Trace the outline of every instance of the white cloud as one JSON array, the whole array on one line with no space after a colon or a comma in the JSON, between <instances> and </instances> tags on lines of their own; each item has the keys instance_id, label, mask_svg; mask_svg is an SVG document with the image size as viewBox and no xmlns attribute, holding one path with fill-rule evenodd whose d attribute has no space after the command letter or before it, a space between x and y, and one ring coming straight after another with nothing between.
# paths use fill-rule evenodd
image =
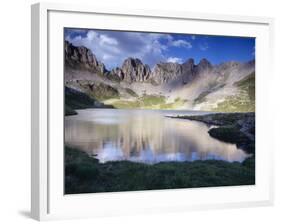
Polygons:
<instances>
[{"instance_id":1,"label":"white cloud","mask_svg":"<svg viewBox=\"0 0 281 224\"><path fill-rule=\"evenodd\" d=\"M109 37L105 35L100 35L100 43L102 44L117 45L118 45L118 41L116 39Z\"/></svg>"},{"instance_id":2,"label":"white cloud","mask_svg":"<svg viewBox=\"0 0 281 224\"><path fill-rule=\"evenodd\" d=\"M188 49L192 48L192 46L190 42L184 40L178 39L180 40L175 40L171 41L171 45L175 47L184 47Z\"/></svg>"},{"instance_id":3,"label":"white cloud","mask_svg":"<svg viewBox=\"0 0 281 224\"><path fill-rule=\"evenodd\" d=\"M167 62L169 62L181 64L183 63L183 59L182 58L174 57L169 57L168 59L167 57Z\"/></svg>"},{"instance_id":4,"label":"white cloud","mask_svg":"<svg viewBox=\"0 0 281 224\"><path fill-rule=\"evenodd\" d=\"M76 32L72 29L66 31L66 39L74 45L77 46L84 46L90 49L96 56L98 60L105 64L108 69L111 69L118 66L120 67L125 59L129 57L138 58L144 62L142 63L148 64L152 67L160 61L166 61L169 56L169 47L183 47L186 49L192 48L191 43L181 39L175 40L173 36L168 34L151 33L129 32L100 31L88 30L82 34L78 33L82 31ZM75 33L76 35L70 35Z\"/></svg>"},{"instance_id":5,"label":"white cloud","mask_svg":"<svg viewBox=\"0 0 281 224\"><path fill-rule=\"evenodd\" d=\"M70 36L67 36L66 39L76 46L84 46L90 49L96 56L101 62L105 63L108 68L111 68L111 64L114 67L118 65L119 61L120 60L116 60L122 53L119 45L120 45L117 39L106 34L102 34L102 33L91 30L87 32L86 36L82 37L83 36L77 36L73 38L70 38Z\"/></svg>"}]
</instances>

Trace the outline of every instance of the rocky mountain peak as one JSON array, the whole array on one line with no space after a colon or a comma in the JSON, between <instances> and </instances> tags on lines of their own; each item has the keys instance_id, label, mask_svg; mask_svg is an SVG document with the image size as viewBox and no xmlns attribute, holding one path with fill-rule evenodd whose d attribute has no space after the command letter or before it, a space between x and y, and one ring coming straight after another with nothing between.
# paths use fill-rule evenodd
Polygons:
<instances>
[{"instance_id":1,"label":"rocky mountain peak","mask_svg":"<svg viewBox=\"0 0 281 224\"><path fill-rule=\"evenodd\" d=\"M150 68L148 65L144 65L140 59L136 58L132 58L130 57L125 60L121 68L124 75L123 80L130 83L135 81L139 82L143 82L149 79L151 72Z\"/></svg>"},{"instance_id":2,"label":"rocky mountain peak","mask_svg":"<svg viewBox=\"0 0 281 224\"><path fill-rule=\"evenodd\" d=\"M183 70L187 71L188 69L189 71L193 69L195 65L194 59L192 58L189 59L185 62L182 64Z\"/></svg>"},{"instance_id":3,"label":"rocky mountain peak","mask_svg":"<svg viewBox=\"0 0 281 224\"><path fill-rule=\"evenodd\" d=\"M210 71L213 67L211 63L205 58L203 58L203 60L202 58L197 66L198 73L200 73L206 71Z\"/></svg>"},{"instance_id":4,"label":"rocky mountain peak","mask_svg":"<svg viewBox=\"0 0 281 224\"><path fill-rule=\"evenodd\" d=\"M240 63L235 61L230 61L228 62L224 62L216 66L215 66L217 71L224 73L226 71L230 69L234 69L239 67L240 65Z\"/></svg>"},{"instance_id":5,"label":"rocky mountain peak","mask_svg":"<svg viewBox=\"0 0 281 224\"><path fill-rule=\"evenodd\" d=\"M113 77L116 76L121 80L125 79L124 78L124 74L121 68L117 67L115 68L114 68L111 70L111 74Z\"/></svg>"},{"instance_id":6,"label":"rocky mountain peak","mask_svg":"<svg viewBox=\"0 0 281 224\"><path fill-rule=\"evenodd\" d=\"M125 62L124 60L123 65L127 65L125 64L130 65L134 67L135 67L139 65L143 64L141 60L137 58L128 57L130 58L125 59Z\"/></svg>"},{"instance_id":7,"label":"rocky mountain peak","mask_svg":"<svg viewBox=\"0 0 281 224\"><path fill-rule=\"evenodd\" d=\"M199 66L208 67L212 67L211 63L205 58L201 59L198 65Z\"/></svg>"},{"instance_id":8,"label":"rocky mountain peak","mask_svg":"<svg viewBox=\"0 0 281 224\"><path fill-rule=\"evenodd\" d=\"M196 74L195 73L195 68L196 66L193 58L188 59L186 62L185 61L182 65L182 78L183 84L186 84L194 79Z\"/></svg>"},{"instance_id":9,"label":"rocky mountain peak","mask_svg":"<svg viewBox=\"0 0 281 224\"><path fill-rule=\"evenodd\" d=\"M156 64L153 70L152 77L153 81L157 84L161 84L169 82L170 80L177 79L182 73L182 69L181 65L177 63L167 62L162 62L157 64Z\"/></svg>"},{"instance_id":10,"label":"rocky mountain peak","mask_svg":"<svg viewBox=\"0 0 281 224\"><path fill-rule=\"evenodd\" d=\"M183 63L183 65L190 65L194 66L195 63L193 58L189 58L186 62Z\"/></svg>"},{"instance_id":11,"label":"rocky mountain peak","mask_svg":"<svg viewBox=\"0 0 281 224\"><path fill-rule=\"evenodd\" d=\"M248 66L255 66L255 60L254 59L249 61L245 64Z\"/></svg>"},{"instance_id":12,"label":"rocky mountain peak","mask_svg":"<svg viewBox=\"0 0 281 224\"><path fill-rule=\"evenodd\" d=\"M84 69L92 71L97 72L103 73L106 72L106 68L105 68L104 64L99 62L96 57L92 52L91 50L83 46L75 46L67 41L65 41L65 62L66 66L67 66L74 69Z\"/></svg>"},{"instance_id":13,"label":"rocky mountain peak","mask_svg":"<svg viewBox=\"0 0 281 224\"><path fill-rule=\"evenodd\" d=\"M148 65L143 63L140 59L130 57L125 59L121 67L114 68L110 71L107 71L103 63L99 62L96 57L91 51L91 50L83 46L75 46L67 41L65 41L65 63L66 69L79 70L88 70L87 76L91 76L93 74L101 75L110 80L123 81L128 83L139 82L145 82L152 83L156 85L168 84L177 85L186 84L191 82L202 75L207 74L214 74L220 76L225 75L237 70L242 71L247 70L247 74L254 70L255 61L253 60L246 63L242 63L231 61L219 64L214 66L205 58L201 59L197 65L192 57L188 59L182 64L169 62L160 62L155 65L152 71ZM80 75L77 79L81 79L85 78ZM71 75L71 79L75 76ZM71 74L72 70L69 74Z\"/></svg>"}]
</instances>

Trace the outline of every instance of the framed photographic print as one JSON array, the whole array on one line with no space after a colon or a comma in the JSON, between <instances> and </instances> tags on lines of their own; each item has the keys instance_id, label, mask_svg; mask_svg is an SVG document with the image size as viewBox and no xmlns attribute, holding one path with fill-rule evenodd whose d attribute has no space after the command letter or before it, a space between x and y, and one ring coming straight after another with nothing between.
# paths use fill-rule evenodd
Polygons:
<instances>
[{"instance_id":1,"label":"framed photographic print","mask_svg":"<svg viewBox=\"0 0 281 224\"><path fill-rule=\"evenodd\" d=\"M272 179L273 181L271 136L268 130L270 119L270 108L267 97L272 75L272 19L240 16L233 16L193 13L117 9L113 10L82 6L41 3L32 5L32 217L39 220L158 212L181 211L192 209L270 205L273 200Z\"/></svg>"}]
</instances>

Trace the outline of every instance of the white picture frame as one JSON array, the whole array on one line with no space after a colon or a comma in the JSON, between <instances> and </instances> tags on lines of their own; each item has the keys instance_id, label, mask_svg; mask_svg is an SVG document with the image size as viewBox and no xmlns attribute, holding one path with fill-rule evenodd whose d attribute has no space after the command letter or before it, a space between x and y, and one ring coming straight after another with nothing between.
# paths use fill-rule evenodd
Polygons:
<instances>
[{"instance_id":1,"label":"white picture frame","mask_svg":"<svg viewBox=\"0 0 281 224\"><path fill-rule=\"evenodd\" d=\"M271 205L273 201L273 148L270 134L267 130L271 121L267 95L271 85L270 79L273 75L272 67L273 31L273 19L256 17L206 14L201 13L116 9L103 9L90 6L39 3L32 6L32 129L32 158L31 175L32 179L31 188L31 214L34 219L42 220L120 215L139 213L146 213L189 210L196 209L257 206L264 205ZM63 27L76 27L152 31L187 32L191 33L256 37L256 146L257 150L256 163L256 186L228 187L219 187L192 189L143 191L137 192L107 193L100 193L77 195L63 195L63 188L63 95L62 86L63 78L63 36Z\"/></svg>"}]
</instances>

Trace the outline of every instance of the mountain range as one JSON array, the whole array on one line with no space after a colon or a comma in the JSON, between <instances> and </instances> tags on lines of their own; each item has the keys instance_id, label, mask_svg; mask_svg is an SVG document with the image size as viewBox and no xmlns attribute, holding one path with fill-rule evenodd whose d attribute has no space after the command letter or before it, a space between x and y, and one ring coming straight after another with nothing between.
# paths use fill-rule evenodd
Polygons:
<instances>
[{"instance_id":1,"label":"mountain range","mask_svg":"<svg viewBox=\"0 0 281 224\"><path fill-rule=\"evenodd\" d=\"M246 112L255 110L255 60L241 63L233 61L225 62L218 65L213 65L204 57L197 65L193 58L187 59L183 64L168 62L159 62L152 68L148 65L143 63L140 59L129 57L118 67L108 70L104 64L98 60L94 53L89 49L83 46L75 46L65 40L65 84L68 91L72 89L81 94L85 94L95 102L99 102L99 105L105 105L117 108L171 109L183 109L212 111L233 112Z\"/></svg>"}]
</instances>

